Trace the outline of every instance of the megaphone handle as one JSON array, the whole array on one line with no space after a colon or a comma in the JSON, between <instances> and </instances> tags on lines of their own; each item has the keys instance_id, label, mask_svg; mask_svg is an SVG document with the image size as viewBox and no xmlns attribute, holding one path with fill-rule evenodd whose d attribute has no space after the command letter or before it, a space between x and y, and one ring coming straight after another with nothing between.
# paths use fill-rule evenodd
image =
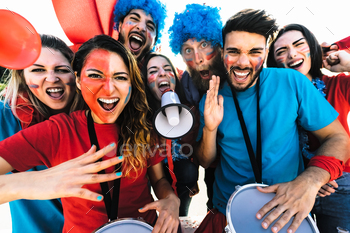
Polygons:
<instances>
[{"instance_id":1,"label":"megaphone handle","mask_svg":"<svg viewBox=\"0 0 350 233\"><path fill-rule=\"evenodd\" d=\"M174 166L172 156L172 141L170 139L166 139L166 140L167 158L169 167L167 168L171 171L169 172L170 174L172 179L172 183L171 185L176 195L177 196L178 196L176 188L177 179L174 173ZM170 148L170 150L167 149Z\"/></svg>"}]
</instances>

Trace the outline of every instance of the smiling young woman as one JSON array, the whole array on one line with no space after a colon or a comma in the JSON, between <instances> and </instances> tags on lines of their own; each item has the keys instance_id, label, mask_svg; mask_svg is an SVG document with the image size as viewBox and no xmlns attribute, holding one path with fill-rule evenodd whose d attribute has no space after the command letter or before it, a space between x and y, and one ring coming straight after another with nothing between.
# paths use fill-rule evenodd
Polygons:
<instances>
[{"instance_id":1,"label":"smiling young woman","mask_svg":"<svg viewBox=\"0 0 350 233\"><path fill-rule=\"evenodd\" d=\"M317 40L311 32L307 28L302 25L296 24L290 24L280 30L275 40L271 43L267 61L267 67L280 67L293 69L305 75L334 108L339 114L338 118L348 135L350 135L347 119L350 108L350 76L343 73L333 76L323 75L321 71L322 65L322 50ZM317 224L321 232L337 232L336 228L339 227L350 229L350 198L349 194L350 174L350 159L345 164L343 175L334 181L331 181L326 185L321 188L318 194L321 198L317 198L313 210L316 215ZM310 159L317 153L320 143L316 137L310 133L301 128L300 133L300 144L302 152L305 158ZM344 59L342 64L350 61L350 59ZM331 67L325 60L324 63Z\"/></svg>"},{"instance_id":2,"label":"smiling young woman","mask_svg":"<svg viewBox=\"0 0 350 233\"><path fill-rule=\"evenodd\" d=\"M178 139L166 139L160 136L155 137L158 144L161 149L164 149L164 153L167 158L164 161L163 167L168 181L172 183L181 202L179 210L180 216L187 216L192 197L198 192L196 188L198 177L198 165L195 165L192 161L193 146L197 135L198 128L198 124L196 124L189 133ZM161 106L161 100L163 92L169 89L174 90L177 94L181 103L189 106L192 112L196 113L196 106L190 106L187 101L183 89L173 65L167 57L161 54L155 53L150 53L145 59L142 71L143 80L145 84L147 99L150 109L148 116L149 123L150 121L151 123L155 113Z\"/></svg>"},{"instance_id":3,"label":"smiling young woman","mask_svg":"<svg viewBox=\"0 0 350 233\"><path fill-rule=\"evenodd\" d=\"M84 107L84 102L78 99L75 90L76 86L73 72L70 64L73 58L73 53L70 49L63 41L56 37L49 35L41 35L42 48L39 58L30 66L22 70L11 70L7 87L0 94L5 100L0 102L0 141L1 141L21 130L29 127L43 121L53 115L64 112L68 113ZM62 232L63 222L62 205L58 199L44 201L34 200L21 200L10 202L10 207L12 218L12 227L14 233L21 232L45 232L49 229L52 232ZM31 171L40 171L47 168L44 166L38 166L31 169Z\"/></svg>"},{"instance_id":4,"label":"smiling young woman","mask_svg":"<svg viewBox=\"0 0 350 233\"><path fill-rule=\"evenodd\" d=\"M154 226L153 232L176 232L179 225L178 213L179 201L166 180L160 162L164 159L156 152L153 156L142 147L150 145L150 132L146 119L148 109L144 87L135 59L129 51L120 43L105 35L99 35L84 43L78 50L72 63L79 89L88 106L89 110L77 111L69 115L61 114L52 117L48 120L22 131L10 138L0 142L0 147L2 151L0 162L0 171L6 172L14 168L19 171L23 171L35 165L44 164L50 168L51 173L58 164L62 168L62 164L70 160L75 160L77 165L83 165L88 163L77 160L79 155L83 154L91 148L105 148L100 162L88 165L83 169L78 169L71 173L70 179L65 179L61 185L56 181L67 171L63 169L57 174L48 176L48 180L55 184L52 189L45 190L41 198L45 198L64 185L70 183L84 170L92 174L84 176L81 182L79 194L63 194L62 202L65 220L62 232L68 232L73 229L78 232L91 232L111 220L118 218L136 218L141 217ZM94 172L98 167L103 167L106 176L110 175L119 181L99 184L98 175ZM148 186L149 180L159 200L154 202ZM85 196L85 191L94 196L95 202ZM117 162L123 162L120 168L112 166ZM116 143L119 149L105 153L110 148L115 148ZM34 194L39 195L40 190L35 190ZM97 160L95 155L89 162ZM107 162L113 167L103 166ZM80 223L83 215L85 224ZM85 199L75 198L83 195ZM128 150L129 145L135 150ZM93 182L86 182L90 177ZM105 202L101 202L103 194ZM120 195L115 199L115 193ZM113 192L113 199L109 198ZM111 208L116 203L117 207ZM120 192L116 187L120 186ZM108 198L112 203L108 204ZM159 218L155 210L159 212Z\"/></svg>"}]
</instances>

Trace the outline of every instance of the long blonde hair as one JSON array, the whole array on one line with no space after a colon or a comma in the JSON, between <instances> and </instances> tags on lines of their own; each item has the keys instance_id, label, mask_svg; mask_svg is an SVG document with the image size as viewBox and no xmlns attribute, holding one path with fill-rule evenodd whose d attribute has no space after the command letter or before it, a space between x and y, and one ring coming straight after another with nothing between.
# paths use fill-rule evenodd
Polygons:
<instances>
[{"instance_id":1,"label":"long blonde hair","mask_svg":"<svg viewBox=\"0 0 350 233\"><path fill-rule=\"evenodd\" d=\"M118 144L131 145L134 150L130 151L123 150L124 161L122 170L124 175L131 178L136 178L140 175L139 170L145 167L150 156L149 150L143 147L150 147L150 126L147 122L146 117L148 111L148 107L144 84L142 80L140 72L135 59L131 53L119 42L108 36L104 35L98 35L83 44L76 53L73 61L72 66L78 78L80 78L81 71L87 57L94 49L102 49L116 53L121 57L128 68L132 90L130 100L118 118L116 123L120 126L120 134L121 138ZM135 169L136 177L130 175L130 170Z\"/></svg>"},{"instance_id":2,"label":"long blonde hair","mask_svg":"<svg viewBox=\"0 0 350 233\"><path fill-rule=\"evenodd\" d=\"M50 112L50 108L40 101L30 90L25 81L23 69L21 70L11 70L7 78L7 85L5 89L1 91L0 96L4 98L5 103L8 103L14 115L18 118L17 110L20 106L17 105L17 98L19 97L25 100L27 104L33 106L46 120L52 115ZM72 51L62 40L55 36L42 34L41 36L42 47L46 47L61 52L64 57L71 63L73 59L74 54ZM79 109L84 109L85 104L83 100L77 95L75 95L72 102L69 113ZM25 98L24 93L28 93L29 99Z\"/></svg>"}]
</instances>

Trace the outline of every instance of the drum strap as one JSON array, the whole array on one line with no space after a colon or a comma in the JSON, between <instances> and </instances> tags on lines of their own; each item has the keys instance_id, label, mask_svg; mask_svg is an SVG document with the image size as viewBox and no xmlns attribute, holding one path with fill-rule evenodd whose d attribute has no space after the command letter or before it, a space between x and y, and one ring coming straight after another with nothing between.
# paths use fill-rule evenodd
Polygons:
<instances>
[{"instance_id":1,"label":"drum strap","mask_svg":"<svg viewBox=\"0 0 350 233\"><path fill-rule=\"evenodd\" d=\"M100 183L101 189L104 197L104 201L107 214L109 221L111 221L117 219L118 215L119 196L120 190L120 180L122 179L115 179L113 184L113 188L109 189L108 184L108 182L106 182ZM88 113L88 129L90 141L91 145L95 145L96 147L96 151L101 149L100 148L98 142L96 133L93 120L91 114L91 109ZM117 157L121 156L120 155L120 144L121 146L120 134L119 137L117 152ZM113 172L117 172L121 170L121 165L120 163L115 166L115 171ZM111 199L110 190L113 189L113 199ZM101 170L103 171L97 172L100 174L105 174L105 170ZM98 161L102 161L102 158L98 160Z\"/></svg>"},{"instance_id":2,"label":"drum strap","mask_svg":"<svg viewBox=\"0 0 350 233\"><path fill-rule=\"evenodd\" d=\"M257 137L256 154L256 158L254 154L254 153L247 129L243 116L242 112L239 105L238 100L236 96L236 93L232 85L230 85L237 113L239 119L245 142L247 148L254 174L256 183L262 183L262 159L261 138L261 134L260 115L259 100L260 78L257 78L257 91L256 95L257 97Z\"/></svg>"}]
</instances>

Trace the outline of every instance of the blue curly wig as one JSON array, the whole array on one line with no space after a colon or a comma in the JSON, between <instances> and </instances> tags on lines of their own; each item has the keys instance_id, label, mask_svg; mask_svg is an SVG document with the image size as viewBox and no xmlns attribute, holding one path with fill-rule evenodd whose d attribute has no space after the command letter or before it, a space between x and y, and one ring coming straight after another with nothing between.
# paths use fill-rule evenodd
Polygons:
<instances>
[{"instance_id":1,"label":"blue curly wig","mask_svg":"<svg viewBox=\"0 0 350 233\"><path fill-rule=\"evenodd\" d=\"M223 26L219 12L220 8L197 4L187 4L184 12L180 13L176 13L174 18L173 25L169 29L168 34L169 32L170 46L173 53L176 54L180 53L181 51L182 44L191 38L196 38L198 42L203 39L210 41L212 45L216 45L220 44L222 47L222 35L221 31Z\"/></svg>"},{"instance_id":2,"label":"blue curly wig","mask_svg":"<svg viewBox=\"0 0 350 233\"><path fill-rule=\"evenodd\" d=\"M141 9L145 11L146 13L151 14L152 17L156 25L156 37L155 44L157 44L158 43L161 36L161 32L164 28L166 15L166 8L164 4L163 4L158 0L117 0L117 2L114 9L114 15L115 29L118 30L119 22L123 20L126 15L133 9Z\"/></svg>"}]
</instances>

